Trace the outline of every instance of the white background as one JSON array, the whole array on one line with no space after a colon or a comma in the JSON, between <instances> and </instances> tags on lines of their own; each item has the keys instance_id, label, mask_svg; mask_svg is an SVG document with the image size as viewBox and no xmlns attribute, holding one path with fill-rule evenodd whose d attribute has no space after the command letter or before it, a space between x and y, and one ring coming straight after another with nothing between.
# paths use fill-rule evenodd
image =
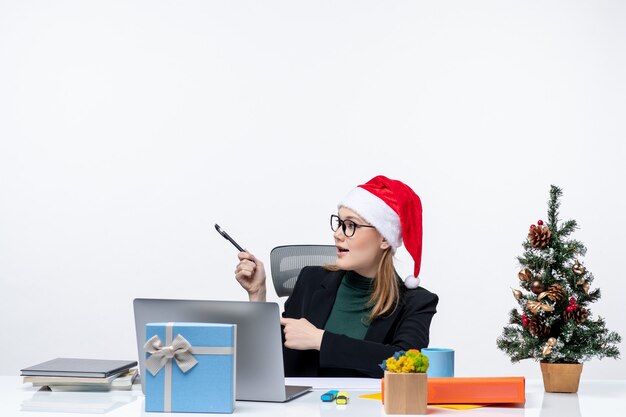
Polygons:
<instances>
[{"instance_id":1,"label":"white background","mask_svg":"<svg viewBox=\"0 0 626 417\"><path fill-rule=\"evenodd\" d=\"M563 187L562 219L576 218L581 228L575 235L590 249L584 261L604 295L591 311L607 318L608 327L626 336L624 239L626 130L626 3L622 1L146 1L0 1L0 374L17 374L20 368L58 356L136 358L132 303L134 297L194 298L244 300L245 294L233 279L237 251L212 229L216 221L268 265L271 247L296 243L333 243L327 219L348 190L379 173L405 181L422 197L424 213L423 285L441 297L431 330L431 346L457 349L457 376L521 375L539 377L538 365L530 360L513 366L495 344L514 302L510 289L518 284L516 259L530 224L545 216L550 183ZM585 365L583 378L624 378L624 361L593 360ZM407 253L399 252L398 270L403 276L412 270Z\"/></svg>"}]
</instances>

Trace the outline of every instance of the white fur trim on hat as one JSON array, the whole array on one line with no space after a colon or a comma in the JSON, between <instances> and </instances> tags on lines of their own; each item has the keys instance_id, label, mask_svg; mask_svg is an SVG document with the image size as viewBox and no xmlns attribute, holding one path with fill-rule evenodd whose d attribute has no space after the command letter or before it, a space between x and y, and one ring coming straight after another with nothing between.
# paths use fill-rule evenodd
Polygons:
<instances>
[{"instance_id":1,"label":"white fur trim on hat","mask_svg":"<svg viewBox=\"0 0 626 417\"><path fill-rule=\"evenodd\" d=\"M410 275L405 278L404 283L407 288L411 289L415 289L419 287L420 282L420 278L416 277L412 275Z\"/></svg>"},{"instance_id":2,"label":"white fur trim on hat","mask_svg":"<svg viewBox=\"0 0 626 417\"><path fill-rule=\"evenodd\" d=\"M402 245L402 239L400 219L397 213L381 199L363 188L357 187L348 193L348 195L339 203L338 207L345 207L354 211L361 217L377 229L380 234L384 237L391 246L394 251Z\"/></svg>"}]
</instances>

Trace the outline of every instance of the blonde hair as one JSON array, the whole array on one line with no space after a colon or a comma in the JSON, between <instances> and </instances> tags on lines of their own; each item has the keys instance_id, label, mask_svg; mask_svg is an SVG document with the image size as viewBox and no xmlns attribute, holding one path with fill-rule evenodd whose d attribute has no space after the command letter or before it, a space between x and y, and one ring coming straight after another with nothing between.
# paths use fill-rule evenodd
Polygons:
<instances>
[{"instance_id":1,"label":"blonde hair","mask_svg":"<svg viewBox=\"0 0 626 417\"><path fill-rule=\"evenodd\" d=\"M399 301L399 287L397 277L393 263L393 255L390 248L384 249L384 251L378 266L376 277L374 280L374 289L367 304L372 307L368 320L370 321L391 313L396 309ZM329 271L339 271L340 269L335 263L322 266Z\"/></svg>"}]
</instances>

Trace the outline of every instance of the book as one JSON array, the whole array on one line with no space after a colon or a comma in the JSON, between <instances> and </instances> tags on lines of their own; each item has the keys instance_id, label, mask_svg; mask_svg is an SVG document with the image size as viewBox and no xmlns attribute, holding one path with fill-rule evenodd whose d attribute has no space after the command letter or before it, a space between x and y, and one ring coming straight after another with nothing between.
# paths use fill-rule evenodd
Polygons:
<instances>
[{"instance_id":1,"label":"book","mask_svg":"<svg viewBox=\"0 0 626 417\"><path fill-rule=\"evenodd\" d=\"M107 378L87 378L65 377L24 377L24 383L31 383L35 387L48 387L52 391L98 391L121 390L130 390L137 376L137 369L135 368Z\"/></svg>"},{"instance_id":2,"label":"book","mask_svg":"<svg viewBox=\"0 0 626 417\"><path fill-rule=\"evenodd\" d=\"M111 383L115 379L129 372L128 369L117 374L114 374L107 377L96 377L92 378L88 377L76 377L54 376L23 376L23 383L35 383L45 385L59 383L67 384L70 383L78 383L101 384L106 385Z\"/></svg>"},{"instance_id":3,"label":"book","mask_svg":"<svg viewBox=\"0 0 626 417\"><path fill-rule=\"evenodd\" d=\"M137 369L131 369L131 370L123 374L112 379L107 383L97 382L93 383L85 382L65 382L60 378L61 381L57 382L33 382L33 387L46 387L53 391L64 391L68 392L73 391L100 391L123 390L131 390L134 382L137 376ZM75 380L80 378L67 378Z\"/></svg>"},{"instance_id":4,"label":"book","mask_svg":"<svg viewBox=\"0 0 626 417\"><path fill-rule=\"evenodd\" d=\"M93 359L63 358L57 358L21 370L21 376L39 376L62 377L106 378L118 374L131 368L137 365L136 361L113 360Z\"/></svg>"}]
</instances>

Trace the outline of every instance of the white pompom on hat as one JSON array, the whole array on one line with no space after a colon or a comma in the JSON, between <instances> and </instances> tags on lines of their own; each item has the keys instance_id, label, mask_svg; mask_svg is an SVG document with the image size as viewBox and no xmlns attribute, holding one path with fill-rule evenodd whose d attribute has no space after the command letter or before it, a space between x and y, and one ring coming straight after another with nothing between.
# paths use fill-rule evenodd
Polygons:
<instances>
[{"instance_id":1,"label":"white pompom on hat","mask_svg":"<svg viewBox=\"0 0 626 417\"><path fill-rule=\"evenodd\" d=\"M402 182L379 175L364 184L358 186L349 192L347 196L339 203L338 207L346 207L356 212L361 217L375 227L391 246L394 253L403 243L414 261L414 272L412 276L408 276L404 281L407 288L417 288L420 281L418 277L421 265L422 241L422 207L420 198L412 189Z\"/></svg>"}]
</instances>

